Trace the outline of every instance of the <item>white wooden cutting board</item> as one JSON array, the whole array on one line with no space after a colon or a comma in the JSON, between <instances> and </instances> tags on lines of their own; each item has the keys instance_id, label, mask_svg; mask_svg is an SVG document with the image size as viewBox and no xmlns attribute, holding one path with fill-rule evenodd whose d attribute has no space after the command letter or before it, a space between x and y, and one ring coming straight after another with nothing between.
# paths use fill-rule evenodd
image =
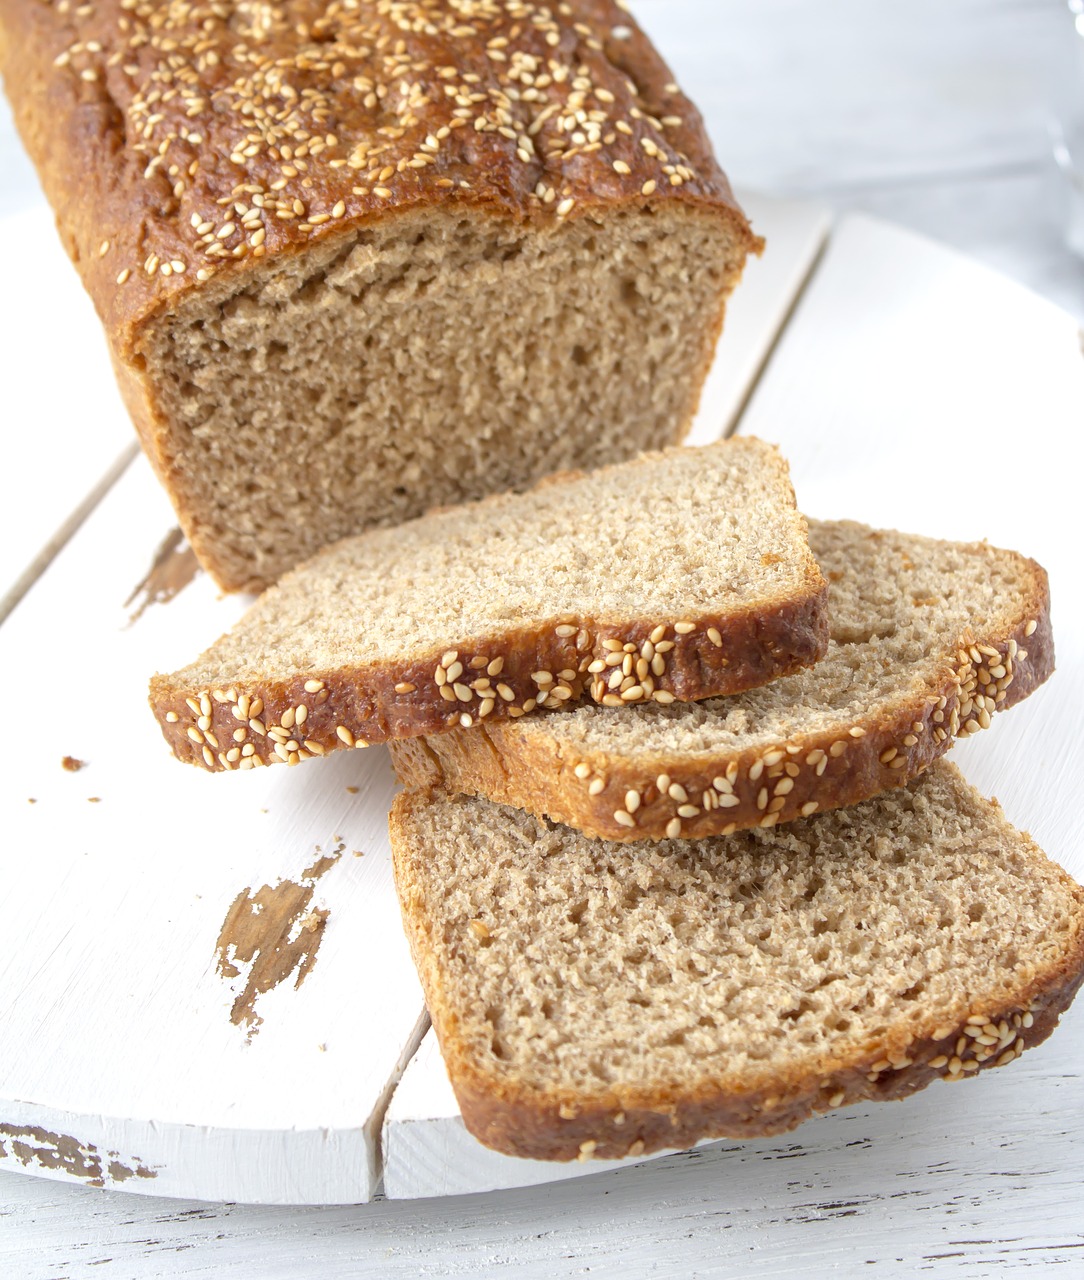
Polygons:
<instances>
[{"instance_id":1,"label":"white wooden cutting board","mask_svg":"<svg viewBox=\"0 0 1084 1280\"><path fill-rule=\"evenodd\" d=\"M3 291L0 301L0 411L4 417L0 444L0 472L4 477L5 536L0 539L0 620L49 559L85 517L136 451L132 428L115 383L105 339L91 303L61 245L50 214L42 209L26 211L0 220Z\"/></svg>"},{"instance_id":2,"label":"white wooden cutting board","mask_svg":"<svg viewBox=\"0 0 1084 1280\"><path fill-rule=\"evenodd\" d=\"M155 558L180 586L187 576L182 546L169 551L173 515L142 457L133 462L0 627L0 661L11 699L0 774L5 910L0 937L0 1167L151 1194L264 1203L350 1203L368 1200L378 1186L380 1125L390 1092L426 1028L422 998L402 934L390 876L386 818L394 786L384 749L352 754L307 767L217 778L173 762L145 705L148 676L188 661L241 614L244 598L219 599L206 576L198 575L167 605L125 604ZM828 223L820 206L752 199L747 204L773 250L752 268L733 311L695 432L708 439L736 417L819 249ZM107 467L114 448L109 432L53 494L56 518L26 526L16 569L31 561L83 492L71 480L82 470L89 489ZM8 334L16 387L46 385L48 353L32 332ZM35 466L64 454L72 431L66 416L42 414ZM85 308L70 341L100 350L100 338ZM18 442L5 435L0 460L9 475L26 468ZM95 385L87 413L113 421L108 390Z\"/></svg>"},{"instance_id":3,"label":"white wooden cutting board","mask_svg":"<svg viewBox=\"0 0 1084 1280\"><path fill-rule=\"evenodd\" d=\"M809 514L1018 547L1050 570L1059 669L1050 684L953 753L968 777L1080 880L1084 880L1084 841L1079 798L1084 775L1084 586L1079 535L1084 417L1084 354L1076 324L1050 304L955 253L875 220L852 216L838 226L740 421L739 430L777 442L789 458L800 504ZM874 1141L881 1153L881 1194L916 1164L930 1170L930 1199L950 1205L965 1175L971 1192L998 1201L1006 1170L1014 1170L1033 1204L1049 1206L1064 1198L1065 1182L1084 1184L1084 1166L1066 1163L1066 1127L1084 1144L1084 1008L1072 1009L1054 1039L1008 1070L985 1074L952 1096L947 1117L943 1083L903 1107L859 1107L821 1118L781 1142L814 1159L820 1198L854 1193L851 1165L838 1156L845 1146ZM431 1030L392 1099L384 1125L385 1186L390 1197L426 1197L525 1185L596 1170L600 1165L558 1167L501 1156L482 1148L464 1128ZM779 1139L727 1148L727 1165L739 1177L782 1146Z\"/></svg>"}]
</instances>

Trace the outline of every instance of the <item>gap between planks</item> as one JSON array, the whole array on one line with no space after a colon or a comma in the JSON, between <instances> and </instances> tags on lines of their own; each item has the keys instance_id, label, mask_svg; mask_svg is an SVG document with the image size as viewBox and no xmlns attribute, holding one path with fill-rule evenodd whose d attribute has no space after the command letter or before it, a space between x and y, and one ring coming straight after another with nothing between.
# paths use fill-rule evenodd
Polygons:
<instances>
[{"instance_id":1,"label":"gap between planks","mask_svg":"<svg viewBox=\"0 0 1084 1280\"><path fill-rule=\"evenodd\" d=\"M139 452L139 441L133 440L117 458L83 500L60 526L0 600L0 626L5 621L114 486Z\"/></svg>"}]
</instances>

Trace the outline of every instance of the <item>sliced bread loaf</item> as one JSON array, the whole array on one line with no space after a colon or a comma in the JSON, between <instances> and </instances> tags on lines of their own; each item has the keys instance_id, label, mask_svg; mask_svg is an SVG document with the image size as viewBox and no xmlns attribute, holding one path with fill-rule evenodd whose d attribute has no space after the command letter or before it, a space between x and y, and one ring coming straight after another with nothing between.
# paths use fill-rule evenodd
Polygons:
<instances>
[{"instance_id":1,"label":"sliced bread loaf","mask_svg":"<svg viewBox=\"0 0 1084 1280\"><path fill-rule=\"evenodd\" d=\"M596 840L489 801L438 792L400 794L391 817L395 872L407 932L464 1121L478 1140L501 1152L540 1159L611 1158L685 1146L711 1136L746 1138L786 1131L814 1113L861 1101L901 1098L940 1078L955 1080L1010 1061L1049 1034L1084 978L1084 891L942 760L910 786L842 810L776 828L699 841L623 844Z\"/></svg>"},{"instance_id":2,"label":"sliced bread loaf","mask_svg":"<svg viewBox=\"0 0 1084 1280\"><path fill-rule=\"evenodd\" d=\"M334 749L525 715L536 708L578 699L590 687L607 703L699 699L764 683L816 661L827 647L826 584L814 561L782 457L768 445L745 437L697 449L672 449L585 475L566 473L524 494L508 494L430 514L394 530L373 530L330 547L264 594L236 627L189 667L151 680L151 704L177 757L217 770L304 759ZM620 671L617 687L595 685L594 670Z\"/></svg>"},{"instance_id":3,"label":"sliced bread loaf","mask_svg":"<svg viewBox=\"0 0 1084 1280\"><path fill-rule=\"evenodd\" d=\"M260 589L337 537L412 519L430 507L529 484L560 467L592 468L679 441L688 429L723 320L725 301L759 242L735 202L698 113L624 5L611 0L524 4L517 0L279 1L271 5L5 0L0 5L0 75L66 246L104 322L124 400L196 554L226 588Z\"/></svg>"},{"instance_id":4,"label":"sliced bread loaf","mask_svg":"<svg viewBox=\"0 0 1084 1280\"><path fill-rule=\"evenodd\" d=\"M1031 559L984 544L959 544L873 529L851 522L810 522L810 543L831 586L829 653L814 668L742 694L690 704L647 705L624 711L583 704L566 712L393 745L394 766L405 783L418 788L433 784L511 804L610 839L696 837L783 822L864 799L909 780L950 748L956 738L989 725L991 714L1019 702L1051 674L1054 660L1046 573Z\"/></svg>"}]
</instances>

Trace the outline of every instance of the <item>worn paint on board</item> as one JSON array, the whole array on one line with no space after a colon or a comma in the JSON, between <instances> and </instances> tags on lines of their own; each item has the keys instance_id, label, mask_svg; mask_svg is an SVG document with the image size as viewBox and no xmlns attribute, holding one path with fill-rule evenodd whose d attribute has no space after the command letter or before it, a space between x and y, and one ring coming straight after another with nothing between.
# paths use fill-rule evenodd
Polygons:
<instances>
[{"instance_id":1,"label":"worn paint on board","mask_svg":"<svg viewBox=\"0 0 1084 1280\"><path fill-rule=\"evenodd\" d=\"M167 603L178 595L194 578L200 570L197 558L178 527L168 533L157 549L148 572L136 586L123 604L126 609L138 601L135 611L130 617L130 624L136 622L150 605Z\"/></svg>"},{"instance_id":2,"label":"worn paint on board","mask_svg":"<svg viewBox=\"0 0 1084 1280\"><path fill-rule=\"evenodd\" d=\"M217 973L226 980L245 979L231 1006L230 1017L234 1024L246 1029L250 1040L263 1022L255 1007L259 997L293 976L294 989L300 986L314 966L329 913L327 909L312 906L317 881L338 861L346 846L339 842L329 853L321 853L296 881L284 880L277 884L240 890L226 914L217 942Z\"/></svg>"},{"instance_id":3,"label":"worn paint on board","mask_svg":"<svg viewBox=\"0 0 1084 1280\"><path fill-rule=\"evenodd\" d=\"M101 1152L94 1144L84 1143L69 1135L52 1132L39 1127L0 1123L0 1159L13 1158L27 1168L62 1172L96 1187L121 1184L132 1178L154 1178L158 1175L138 1158L121 1159L118 1151Z\"/></svg>"}]
</instances>

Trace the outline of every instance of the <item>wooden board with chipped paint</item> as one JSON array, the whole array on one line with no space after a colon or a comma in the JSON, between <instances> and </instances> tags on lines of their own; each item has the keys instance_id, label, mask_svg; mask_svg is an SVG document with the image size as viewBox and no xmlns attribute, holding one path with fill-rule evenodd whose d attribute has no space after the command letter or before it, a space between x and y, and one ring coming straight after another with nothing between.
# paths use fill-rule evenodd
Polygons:
<instances>
[{"instance_id":1,"label":"wooden board with chipped paint","mask_svg":"<svg viewBox=\"0 0 1084 1280\"><path fill-rule=\"evenodd\" d=\"M16 737L9 740L0 787L5 836L2 858L9 911L0 935L0 1168L150 1194L265 1203L350 1203L368 1200L377 1188L380 1124L390 1091L426 1028L422 998L403 938L390 878L386 821L394 784L384 750L348 753L295 770L273 769L222 779L179 766L170 758L146 705L147 677L188 661L239 616L247 600L220 598L192 561L147 464L138 458L0 628L0 662L25 688ZM822 205L751 198L746 204L774 247L751 271L731 308L726 339L703 400L694 438L707 441L736 416L822 244L828 221Z\"/></svg>"}]
</instances>

